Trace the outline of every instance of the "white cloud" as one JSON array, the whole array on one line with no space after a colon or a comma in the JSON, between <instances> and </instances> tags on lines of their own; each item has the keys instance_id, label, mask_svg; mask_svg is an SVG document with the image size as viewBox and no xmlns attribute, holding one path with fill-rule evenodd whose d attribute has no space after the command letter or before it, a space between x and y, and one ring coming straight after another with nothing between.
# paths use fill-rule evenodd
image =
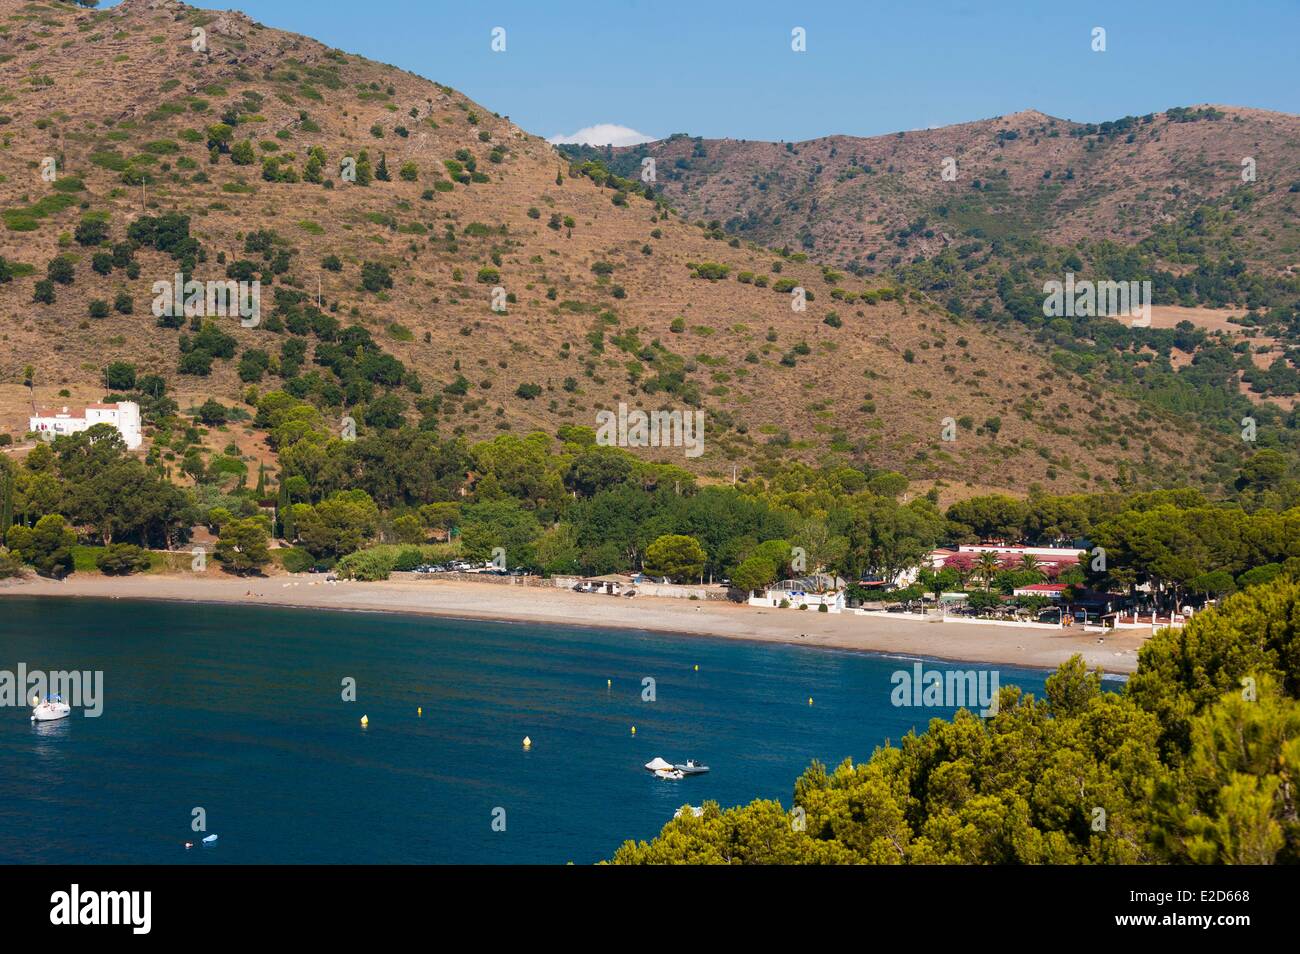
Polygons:
<instances>
[{"instance_id":1,"label":"white cloud","mask_svg":"<svg viewBox=\"0 0 1300 954\"><path fill-rule=\"evenodd\" d=\"M573 143L594 146L612 145L617 146L627 146L654 141L655 137L646 135L632 128L616 124L603 123L583 128L570 135L560 134L550 137L548 141L553 144L568 144Z\"/></svg>"}]
</instances>

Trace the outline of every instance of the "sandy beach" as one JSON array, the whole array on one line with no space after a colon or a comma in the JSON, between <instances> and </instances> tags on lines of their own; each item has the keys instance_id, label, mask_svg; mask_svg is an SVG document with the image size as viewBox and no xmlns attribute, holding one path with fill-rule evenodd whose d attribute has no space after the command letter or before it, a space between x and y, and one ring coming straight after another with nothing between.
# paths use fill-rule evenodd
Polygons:
<instances>
[{"instance_id":1,"label":"sandy beach","mask_svg":"<svg viewBox=\"0 0 1300 954\"><path fill-rule=\"evenodd\" d=\"M1029 629L758 608L724 602L645 597L631 599L533 586L426 579L331 583L309 575L241 579L214 575L152 575L117 578L78 574L62 582L35 578L0 585L0 597L80 597L235 603L317 609L408 613L461 618L634 629L918 656L1051 669L1078 652L1088 664L1112 674L1128 674L1136 669L1138 649L1145 639L1140 630L1100 635L1079 630Z\"/></svg>"}]
</instances>

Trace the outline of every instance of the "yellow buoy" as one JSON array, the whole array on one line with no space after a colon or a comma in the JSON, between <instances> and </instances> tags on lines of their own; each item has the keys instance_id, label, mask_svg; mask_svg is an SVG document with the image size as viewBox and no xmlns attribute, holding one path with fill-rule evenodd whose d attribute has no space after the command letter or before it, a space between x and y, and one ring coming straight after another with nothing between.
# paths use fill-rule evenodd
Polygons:
<instances>
[{"instance_id":1,"label":"yellow buoy","mask_svg":"<svg viewBox=\"0 0 1300 954\"><path fill-rule=\"evenodd\" d=\"M363 715L360 720L361 726L368 726L368 715Z\"/></svg>"},{"instance_id":2,"label":"yellow buoy","mask_svg":"<svg viewBox=\"0 0 1300 954\"><path fill-rule=\"evenodd\" d=\"M422 707L417 707L417 716L421 716L422 718Z\"/></svg>"},{"instance_id":3,"label":"yellow buoy","mask_svg":"<svg viewBox=\"0 0 1300 954\"><path fill-rule=\"evenodd\" d=\"M699 667L698 664L695 664L694 667L694 671L697 672L699 671Z\"/></svg>"},{"instance_id":4,"label":"yellow buoy","mask_svg":"<svg viewBox=\"0 0 1300 954\"><path fill-rule=\"evenodd\" d=\"M631 726L631 735L635 735L637 730L635 726Z\"/></svg>"},{"instance_id":5,"label":"yellow buoy","mask_svg":"<svg viewBox=\"0 0 1300 954\"><path fill-rule=\"evenodd\" d=\"M528 749L532 746L531 738L525 735L523 742L523 749Z\"/></svg>"},{"instance_id":6,"label":"yellow buoy","mask_svg":"<svg viewBox=\"0 0 1300 954\"><path fill-rule=\"evenodd\" d=\"M813 706L813 698L809 696L808 702L809 706Z\"/></svg>"},{"instance_id":7,"label":"yellow buoy","mask_svg":"<svg viewBox=\"0 0 1300 954\"><path fill-rule=\"evenodd\" d=\"M607 688L613 687L612 686L612 679L607 679Z\"/></svg>"}]
</instances>

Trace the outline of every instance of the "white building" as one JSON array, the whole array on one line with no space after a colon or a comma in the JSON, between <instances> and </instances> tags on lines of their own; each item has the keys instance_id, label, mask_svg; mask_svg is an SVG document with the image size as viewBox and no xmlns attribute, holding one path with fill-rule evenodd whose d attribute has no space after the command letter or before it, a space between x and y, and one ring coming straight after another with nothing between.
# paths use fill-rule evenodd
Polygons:
<instances>
[{"instance_id":1,"label":"white building","mask_svg":"<svg viewBox=\"0 0 1300 954\"><path fill-rule=\"evenodd\" d=\"M798 609L803 607L820 612L823 605L828 613L842 613L845 608L845 595L843 591L817 593L805 590L803 580L787 580L766 589L759 595L751 593L747 605L775 608L780 608L783 601L789 608Z\"/></svg>"},{"instance_id":2,"label":"white building","mask_svg":"<svg viewBox=\"0 0 1300 954\"><path fill-rule=\"evenodd\" d=\"M990 552L1004 558L1032 556L1039 562L1077 562L1079 554L1085 547L1062 547L1014 546L991 544L974 544L970 545L959 545L957 553L977 553Z\"/></svg>"},{"instance_id":3,"label":"white building","mask_svg":"<svg viewBox=\"0 0 1300 954\"><path fill-rule=\"evenodd\" d=\"M1066 584L1052 583L1036 583L1014 588L1012 596L1042 596L1058 602L1064 598L1064 593L1067 588Z\"/></svg>"},{"instance_id":4,"label":"white building","mask_svg":"<svg viewBox=\"0 0 1300 954\"><path fill-rule=\"evenodd\" d=\"M1014 564L1026 556L1032 556L1040 569L1046 571L1052 568L1059 571L1078 563L1078 557L1083 547L1063 547L1015 546L995 544L962 544L956 550L943 548L935 549L928 558L928 566L937 571L944 568L950 561L964 563L968 566L983 553L993 553L1004 566ZM917 580L922 566L916 566L903 570L892 583L899 588L909 586Z\"/></svg>"},{"instance_id":5,"label":"white building","mask_svg":"<svg viewBox=\"0 0 1300 954\"><path fill-rule=\"evenodd\" d=\"M142 445L141 415L138 404L130 401L111 404L91 404L79 411L65 406L61 408L38 408L30 420L29 430L38 434L43 439L52 441L55 437L78 433L98 424L111 424L122 437L128 449L134 450Z\"/></svg>"}]
</instances>

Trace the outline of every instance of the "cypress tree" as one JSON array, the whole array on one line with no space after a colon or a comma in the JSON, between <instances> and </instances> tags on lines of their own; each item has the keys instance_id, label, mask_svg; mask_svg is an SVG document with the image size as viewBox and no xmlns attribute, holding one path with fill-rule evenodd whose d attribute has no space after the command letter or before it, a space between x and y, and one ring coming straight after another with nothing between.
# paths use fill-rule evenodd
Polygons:
<instances>
[{"instance_id":1,"label":"cypress tree","mask_svg":"<svg viewBox=\"0 0 1300 954\"><path fill-rule=\"evenodd\" d=\"M282 538L290 542L294 539L294 530L291 506L292 505L283 473L279 474L279 488L277 510L280 520Z\"/></svg>"},{"instance_id":2,"label":"cypress tree","mask_svg":"<svg viewBox=\"0 0 1300 954\"><path fill-rule=\"evenodd\" d=\"M6 467L0 477L0 544L6 538L9 528L13 525L14 511L14 474Z\"/></svg>"}]
</instances>

